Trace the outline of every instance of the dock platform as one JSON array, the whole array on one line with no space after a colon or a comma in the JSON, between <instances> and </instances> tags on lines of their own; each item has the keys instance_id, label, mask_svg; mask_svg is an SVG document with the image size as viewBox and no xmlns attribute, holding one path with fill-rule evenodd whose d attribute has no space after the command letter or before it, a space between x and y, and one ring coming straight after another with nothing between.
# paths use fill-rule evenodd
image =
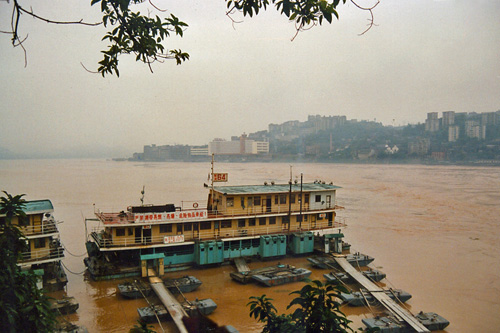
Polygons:
<instances>
[{"instance_id":1,"label":"dock platform","mask_svg":"<svg viewBox=\"0 0 500 333\"><path fill-rule=\"evenodd\" d=\"M370 292L371 295L376 299L388 310L398 318L406 323L417 332L430 332L427 328L414 317L410 312L403 308L384 293L384 290L372 282L358 271L347 261L345 257L335 256L334 258L338 265L354 279Z\"/></svg>"}]
</instances>

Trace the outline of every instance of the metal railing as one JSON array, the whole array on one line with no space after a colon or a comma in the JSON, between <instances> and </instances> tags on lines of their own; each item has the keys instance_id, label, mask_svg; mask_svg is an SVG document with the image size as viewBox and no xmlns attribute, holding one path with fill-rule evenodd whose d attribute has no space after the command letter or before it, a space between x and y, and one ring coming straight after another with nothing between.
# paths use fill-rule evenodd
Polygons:
<instances>
[{"instance_id":1,"label":"metal railing","mask_svg":"<svg viewBox=\"0 0 500 333\"><path fill-rule=\"evenodd\" d=\"M259 226L256 220L257 226L247 226L235 229L229 228L222 228L219 230L192 230L183 233L184 238L184 242L204 240L216 240L224 238L249 237L253 237L263 235L267 235L298 232L305 231L312 231L344 227L345 223L328 221L315 222L307 221L302 223L300 227L298 223L292 223L289 230L287 224L282 224ZM166 236L176 236L173 234L169 234L153 236L139 237L132 236L112 237L106 233L103 227L93 228L90 235L99 246L101 248L127 247L165 244L164 240Z\"/></svg>"},{"instance_id":2,"label":"metal railing","mask_svg":"<svg viewBox=\"0 0 500 333\"><path fill-rule=\"evenodd\" d=\"M52 259L64 258L64 251L63 247L57 246L59 247L51 248L36 249L33 251L29 251L21 253L21 263L24 263L36 261Z\"/></svg>"},{"instance_id":3,"label":"metal railing","mask_svg":"<svg viewBox=\"0 0 500 333\"><path fill-rule=\"evenodd\" d=\"M231 207L227 208L223 211L214 209L208 211L209 218L239 217L250 217L265 216L275 214L294 214L316 212L325 212L344 208L336 205L330 205L325 203L320 207L311 207L308 205L303 206L301 209L294 204L289 212L289 205L282 204L269 206L262 205L245 207L244 209L234 209ZM134 223L134 214L129 212L117 213L107 213L97 210L96 215L103 223ZM200 205L196 208L186 205L183 201L181 208L181 212L188 212L207 211L206 205ZM187 206L186 210L183 206Z\"/></svg>"},{"instance_id":4,"label":"metal railing","mask_svg":"<svg viewBox=\"0 0 500 333\"><path fill-rule=\"evenodd\" d=\"M24 226L20 229L26 237L27 236L42 234L45 234L58 233L57 225L53 222L49 222L47 223L42 223L41 225L29 226Z\"/></svg>"}]
</instances>

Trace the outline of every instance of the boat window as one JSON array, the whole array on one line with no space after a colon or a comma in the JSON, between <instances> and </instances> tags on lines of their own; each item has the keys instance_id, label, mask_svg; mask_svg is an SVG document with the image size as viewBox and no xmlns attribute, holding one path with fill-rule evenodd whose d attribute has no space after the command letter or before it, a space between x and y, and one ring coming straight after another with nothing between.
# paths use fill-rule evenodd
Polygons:
<instances>
[{"instance_id":1,"label":"boat window","mask_svg":"<svg viewBox=\"0 0 500 333\"><path fill-rule=\"evenodd\" d=\"M184 223L183 225L184 231L191 231L192 229L192 223Z\"/></svg>"},{"instance_id":2,"label":"boat window","mask_svg":"<svg viewBox=\"0 0 500 333\"><path fill-rule=\"evenodd\" d=\"M272 216L274 217L269 217L269 223L270 225L275 224L276 224L276 217Z\"/></svg>"},{"instance_id":3,"label":"boat window","mask_svg":"<svg viewBox=\"0 0 500 333\"><path fill-rule=\"evenodd\" d=\"M206 230L211 229L211 223L210 221L208 222L201 222L200 226L200 230Z\"/></svg>"},{"instance_id":4,"label":"boat window","mask_svg":"<svg viewBox=\"0 0 500 333\"><path fill-rule=\"evenodd\" d=\"M315 202L321 202L321 195L315 195Z\"/></svg>"},{"instance_id":5,"label":"boat window","mask_svg":"<svg viewBox=\"0 0 500 333\"><path fill-rule=\"evenodd\" d=\"M160 233L168 233L172 232L172 225L170 224L161 224L160 227Z\"/></svg>"},{"instance_id":6,"label":"boat window","mask_svg":"<svg viewBox=\"0 0 500 333\"><path fill-rule=\"evenodd\" d=\"M221 228L231 228L232 226L232 221L222 221L221 224Z\"/></svg>"},{"instance_id":7,"label":"boat window","mask_svg":"<svg viewBox=\"0 0 500 333\"><path fill-rule=\"evenodd\" d=\"M266 219L265 217L261 217L260 219L259 217L259 225L266 225Z\"/></svg>"},{"instance_id":8,"label":"boat window","mask_svg":"<svg viewBox=\"0 0 500 333\"><path fill-rule=\"evenodd\" d=\"M248 200L248 205L249 207L253 206L253 197L248 197L247 202Z\"/></svg>"},{"instance_id":9,"label":"boat window","mask_svg":"<svg viewBox=\"0 0 500 333\"><path fill-rule=\"evenodd\" d=\"M295 194L293 194L290 196L290 200L291 204L294 204L295 202Z\"/></svg>"},{"instance_id":10,"label":"boat window","mask_svg":"<svg viewBox=\"0 0 500 333\"><path fill-rule=\"evenodd\" d=\"M228 197L226 200L226 206L229 207L234 207L234 198L232 197Z\"/></svg>"},{"instance_id":11,"label":"boat window","mask_svg":"<svg viewBox=\"0 0 500 333\"><path fill-rule=\"evenodd\" d=\"M309 203L309 194L305 194L304 197L304 203Z\"/></svg>"},{"instance_id":12,"label":"boat window","mask_svg":"<svg viewBox=\"0 0 500 333\"><path fill-rule=\"evenodd\" d=\"M238 227L245 227L246 223L246 220L244 219L239 219L238 222Z\"/></svg>"},{"instance_id":13,"label":"boat window","mask_svg":"<svg viewBox=\"0 0 500 333\"><path fill-rule=\"evenodd\" d=\"M128 228L128 236L132 236L134 233L134 229L132 228Z\"/></svg>"},{"instance_id":14,"label":"boat window","mask_svg":"<svg viewBox=\"0 0 500 333\"><path fill-rule=\"evenodd\" d=\"M46 243L46 238L36 238L38 239L34 239L34 247L37 248L44 248Z\"/></svg>"},{"instance_id":15,"label":"boat window","mask_svg":"<svg viewBox=\"0 0 500 333\"><path fill-rule=\"evenodd\" d=\"M304 221L308 221L308 215L304 215L303 218L304 216Z\"/></svg>"},{"instance_id":16,"label":"boat window","mask_svg":"<svg viewBox=\"0 0 500 333\"><path fill-rule=\"evenodd\" d=\"M283 216L282 219L282 224L290 223L289 222L289 216Z\"/></svg>"},{"instance_id":17,"label":"boat window","mask_svg":"<svg viewBox=\"0 0 500 333\"><path fill-rule=\"evenodd\" d=\"M261 197L259 196L255 196L254 199L254 205L257 206L261 205Z\"/></svg>"},{"instance_id":18,"label":"boat window","mask_svg":"<svg viewBox=\"0 0 500 333\"><path fill-rule=\"evenodd\" d=\"M297 215L296 218L297 223L298 222L302 222L302 215Z\"/></svg>"},{"instance_id":19,"label":"boat window","mask_svg":"<svg viewBox=\"0 0 500 333\"><path fill-rule=\"evenodd\" d=\"M285 194L281 194L280 197L280 204L286 204L286 196Z\"/></svg>"},{"instance_id":20,"label":"boat window","mask_svg":"<svg viewBox=\"0 0 500 333\"><path fill-rule=\"evenodd\" d=\"M117 228L116 231L116 236L125 236L125 228Z\"/></svg>"},{"instance_id":21,"label":"boat window","mask_svg":"<svg viewBox=\"0 0 500 333\"><path fill-rule=\"evenodd\" d=\"M277 195L273 198L275 198L275 205L279 204L278 203L278 196Z\"/></svg>"},{"instance_id":22,"label":"boat window","mask_svg":"<svg viewBox=\"0 0 500 333\"><path fill-rule=\"evenodd\" d=\"M254 218L250 218L249 221L249 226L255 226L256 224L256 219Z\"/></svg>"}]
</instances>

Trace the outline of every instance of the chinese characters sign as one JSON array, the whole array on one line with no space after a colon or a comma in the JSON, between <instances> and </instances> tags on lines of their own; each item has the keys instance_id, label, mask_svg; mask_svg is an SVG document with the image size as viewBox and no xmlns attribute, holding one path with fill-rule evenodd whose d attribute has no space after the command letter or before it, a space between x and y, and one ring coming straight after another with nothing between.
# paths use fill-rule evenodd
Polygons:
<instances>
[{"instance_id":1,"label":"chinese characters sign","mask_svg":"<svg viewBox=\"0 0 500 333\"><path fill-rule=\"evenodd\" d=\"M176 235L172 236L165 236L164 239L164 244L173 243L177 243L184 242L184 235Z\"/></svg>"},{"instance_id":2,"label":"chinese characters sign","mask_svg":"<svg viewBox=\"0 0 500 333\"><path fill-rule=\"evenodd\" d=\"M134 221L137 223L165 222L172 221L172 222L182 220L195 220L206 219L208 215L208 210L197 210L195 211L177 211L173 212L153 213L134 213Z\"/></svg>"}]
</instances>

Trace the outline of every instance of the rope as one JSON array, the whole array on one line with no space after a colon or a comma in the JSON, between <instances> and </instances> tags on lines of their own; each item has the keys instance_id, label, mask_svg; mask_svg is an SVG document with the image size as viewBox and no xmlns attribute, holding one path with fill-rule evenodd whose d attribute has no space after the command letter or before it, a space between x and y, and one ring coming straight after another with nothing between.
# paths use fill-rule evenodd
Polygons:
<instances>
[{"instance_id":1,"label":"rope","mask_svg":"<svg viewBox=\"0 0 500 333\"><path fill-rule=\"evenodd\" d=\"M60 242L63 247L67 253L68 252L71 255L75 257L82 257L86 255L88 254L86 253L81 254L83 255L76 255L70 252L65 245L61 242Z\"/></svg>"},{"instance_id":2,"label":"rope","mask_svg":"<svg viewBox=\"0 0 500 333\"><path fill-rule=\"evenodd\" d=\"M71 273L75 275L83 275L85 273L86 269L85 268L82 272L78 273L71 271L61 260L61 263L66 270Z\"/></svg>"}]
</instances>

